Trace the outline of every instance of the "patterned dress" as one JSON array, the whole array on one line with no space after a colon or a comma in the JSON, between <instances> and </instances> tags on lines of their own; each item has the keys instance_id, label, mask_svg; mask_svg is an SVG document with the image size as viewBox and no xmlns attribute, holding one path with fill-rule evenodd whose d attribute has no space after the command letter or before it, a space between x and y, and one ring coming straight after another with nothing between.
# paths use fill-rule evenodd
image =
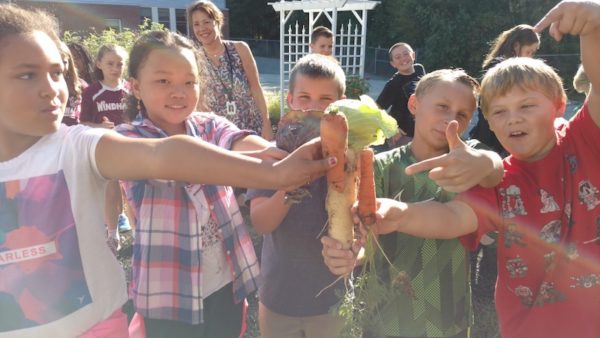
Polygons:
<instances>
[{"instance_id":1,"label":"patterned dress","mask_svg":"<svg viewBox=\"0 0 600 338\"><path fill-rule=\"evenodd\" d=\"M205 59L206 65L206 69L202 77L205 82L204 95L204 99L207 106L214 113L225 117L234 123L238 128L255 131L260 136L262 129L262 117L259 109L250 90L250 85L239 54L236 49L233 41L223 41L225 48L225 52L220 57L218 66L214 65L209 59L202 47L200 47L200 53ZM228 101L235 102L236 108L236 114L228 114L227 105Z\"/></svg>"}]
</instances>

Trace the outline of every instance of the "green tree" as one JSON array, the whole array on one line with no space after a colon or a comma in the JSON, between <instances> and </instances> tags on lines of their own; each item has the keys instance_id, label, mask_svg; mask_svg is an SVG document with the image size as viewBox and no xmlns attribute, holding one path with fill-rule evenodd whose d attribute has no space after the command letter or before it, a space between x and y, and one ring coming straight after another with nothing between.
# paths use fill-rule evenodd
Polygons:
<instances>
[{"instance_id":1,"label":"green tree","mask_svg":"<svg viewBox=\"0 0 600 338\"><path fill-rule=\"evenodd\" d=\"M274 10L272 6L268 5L269 2L273 2L273 0L230 0L226 2L229 9L229 19L230 36L237 38L272 39L279 40L279 13Z\"/></svg>"},{"instance_id":2,"label":"green tree","mask_svg":"<svg viewBox=\"0 0 600 338\"><path fill-rule=\"evenodd\" d=\"M380 5L376 7L369 16L367 44L371 46L386 48L399 41L406 42L421 52L418 57L428 70L451 67L461 67L477 77L481 74L481 64L490 47L490 43L503 31L521 23L534 24L555 4L555 0L500 0L492 1L470 0L402 0L382 0ZM543 34L539 54L569 54L573 55L545 57L551 65L558 69L564 80L569 82L575 71L578 61L576 57L579 52L577 39L567 37L560 45L552 41L547 34Z\"/></svg>"}]
</instances>

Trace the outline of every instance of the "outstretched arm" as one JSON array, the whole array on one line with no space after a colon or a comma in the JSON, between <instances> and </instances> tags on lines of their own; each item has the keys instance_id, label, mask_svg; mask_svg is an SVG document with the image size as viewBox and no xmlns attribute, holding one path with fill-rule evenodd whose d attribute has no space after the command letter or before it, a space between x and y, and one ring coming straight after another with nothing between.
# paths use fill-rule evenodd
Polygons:
<instances>
[{"instance_id":1,"label":"outstretched arm","mask_svg":"<svg viewBox=\"0 0 600 338\"><path fill-rule=\"evenodd\" d=\"M581 58L584 69L592 85L589 97L589 111L596 125L600 128L600 64L598 60L600 57L600 2L596 1L576 1L563 1L550 10L535 26L535 31L540 32L549 26L549 33L555 40L560 41L564 34L579 35L580 39Z\"/></svg>"},{"instance_id":2,"label":"outstretched arm","mask_svg":"<svg viewBox=\"0 0 600 338\"><path fill-rule=\"evenodd\" d=\"M256 135L247 135L234 142L231 149L245 155L265 160L280 160L286 157L289 153L276 147L268 141L261 137Z\"/></svg>"},{"instance_id":3,"label":"outstretched arm","mask_svg":"<svg viewBox=\"0 0 600 338\"><path fill-rule=\"evenodd\" d=\"M303 145L283 160L275 163L254 158L226 150L216 146L191 137L181 135L160 139L141 139L129 138L113 133L106 133L100 140L96 148L96 162L101 175L109 179L137 180L142 179L165 179L186 182L258 188L289 190L303 185L324 174L327 169L336 163L336 159L321 159L320 141L316 139Z\"/></svg>"},{"instance_id":4,"label":"outstretched arm","mask_svg":"<svg viewBox=\"0 0 600 338\"><path fill-rule=\"evenodd\" d=\"M460 138L458 132L458 123L455 121L451 121L446 130L446 136L449 146L449 152L443 155L422 161L406 168L406 174L410 175L430 169L429 176L436 184L448 191L455 192L463 192L478 184L486 188L493 187L500 183L504 173L502 161L499 155L492 151L478 150L472 148L466 145Z\"/></svg>"},{"instance_id":5,"label":"outstretched arm","mask_svg":"<svg viewBox=\"0 0 600 338\"><path fill-rule=\"evenodd\" d=\"M378 198L377 220L376 224L371 226L372 231L376 234L384 234L396 231L423 238L444 239L454 238L474 232L477 228L477 218L472 208L465 203L457 201L442 203L433 201L413 203L409 204L390 199ZM359 221L356 210L353 210L354 218L355 223Z\"/></svg>"}]
</instances>

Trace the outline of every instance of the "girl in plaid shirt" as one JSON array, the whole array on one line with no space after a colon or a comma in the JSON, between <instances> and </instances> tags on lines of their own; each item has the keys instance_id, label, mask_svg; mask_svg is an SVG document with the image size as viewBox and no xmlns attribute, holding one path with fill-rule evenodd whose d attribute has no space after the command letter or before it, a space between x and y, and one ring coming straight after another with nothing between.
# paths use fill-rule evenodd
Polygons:
<instances>
[{"instance_id":1,"label":"girl in plaid shirt","mask_svg":"<svg viewBox=\"0 0 600 338\"><path fill-rule=\"evenodd\" d=\"M128 337L127 319L120 309L127 298L123 271L106 244L103 223L103 196L107 180L157 178L208 184L232 184L266 188L294 187L304 184L309 177L315 177L329 167L326 160L316 161L307 160L318 148L318 142L309 145L280 162L272 163L233 153L198 139L182 135L160 139L133 139L122 136L110 130L79 125L68 127L61 123L68 96L64 75L64 65L59 51L56 21L47 14L23 9L9 4L0 4L0 96L0 337L22 338L53 337ZM236 241L238 233L229 232L222 237ZM214 213L224 213L222 205L214 202ZM210 200L221 191L215 188L205 197ZM162 276L146 276L160 282Z\"/></svg>"},{"instance_id":2,"label":"girl in plaid shirt","mask_svg":"<svg viewBox=\"0 0 600 338\"><path fill-rule=\"evenodd\" d=\"M143 317L147 337L232 337L239 336L243 326L245 297L257 288L259 272L257 259L231 187L212 185L191 184L169 181L144 180L126 183L126 193L137 215L137 233L134 244L133 267L133 299L137 315ZM199 94L195 52L188 40L175 33L165 32L151 32L140 37L131 51L129 71L133 94L130 115L131 123L117 127L117 131L127 136L142 138L158 138L181 134L188 135L229 150L256 152L260 158L280 159L287 154L250 131L241 130L224 118L211 113L194 113Z\"/></svg>"}]
</instances>

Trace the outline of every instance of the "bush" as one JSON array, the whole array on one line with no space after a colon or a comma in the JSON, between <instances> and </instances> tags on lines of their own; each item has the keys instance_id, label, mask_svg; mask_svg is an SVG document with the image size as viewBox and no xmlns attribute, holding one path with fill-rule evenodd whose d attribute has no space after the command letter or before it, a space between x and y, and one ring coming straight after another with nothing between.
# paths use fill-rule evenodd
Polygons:
<instances>
[{"instance_id":1,"label":"bush","mask_svg":"<svg viewBox=\"0 0 600 338\"><path fill-rule=\"evenodd\" d=\"M358 76L348 76L346 79L346 89L345 94L347 98L352 99L359 99L360 95L367 94L370 88L369 84L365 79Z\"/></svg>"},{"instance_id":2,"label":"bush","mask_svg":"<svg viewBox=\"0 0 600 338\"><path fill-rule=\"evenodd\" d=\"M281 103L280 99L281 93L280 91L264 91L265 98L267 103L267 108L270 120L274 128L275 129L281 117ZM285 101L284 102L284 115L289 109Z\"/></svg>"},{"instance_id":3,"label":"bush","mask_svg":"<svg viewBox=\"0 0 600 338\"><path fill-rule=\"evenodd\" d=\"M107 44L113 44L118 45L124 48L129 52L138 36L148 31L162 30L166 30L165 26L159 23L151 22L151 19L146 18L143 23L139 25L137 30L132 30L128 28L124 28L120 33L110 29L105 30L99 33L95 31L84 36L81 32L64 31L62 39L65 43L75 42L82 43L88 50L91 56L95 57L101 46Z\"/></svg>"}]
</instances>

